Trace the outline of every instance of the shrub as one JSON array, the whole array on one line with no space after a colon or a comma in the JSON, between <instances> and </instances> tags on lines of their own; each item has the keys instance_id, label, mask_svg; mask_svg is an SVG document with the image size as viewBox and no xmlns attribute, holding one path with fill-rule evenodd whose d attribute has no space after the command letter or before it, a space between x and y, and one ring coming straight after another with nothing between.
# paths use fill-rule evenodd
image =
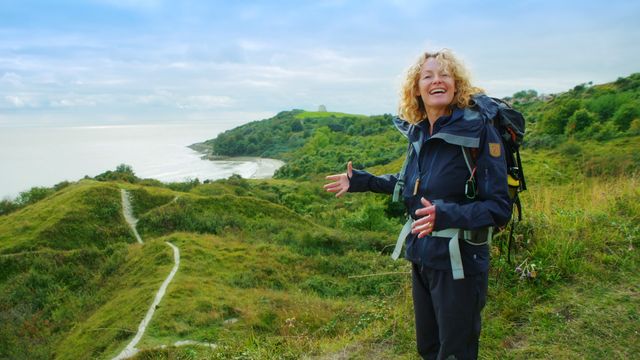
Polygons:
<instances>
[{"instance_id":1,"label":"shrub","mask_svg":"<svg viewBox=\"0 0 640 360\"><path fill-rule=\"evenodd\" d=\"M131 165L121 164L117 166L115 171L109 170L94 177L94 179L100 181L123 181L131 183L136 183L140 181L140 179L136 177Z\"/></svg>"},{"instance_id":2,"label":"shrub","mask_svg":"<svg viewBox=\"0 0 640 360\"><path fill-rule=\"evenodd\" d=\"M529 137L525 137L524 147L529 148L535 149L544 148L553 148L564 142L567 138L563 135L541 134L536 134Z\"/></svg>"},{"instance_id":3,"label":"shrub","mask_svg":"<svg viewBox=\"0 0 640 360\"><path fill-rule=\"evenodd\" d=\"M604 141L612 139L619 135L618 130L616 126L613 122L610 121L603 124L599 123L594 124L586 130L591 133L591 137L599 141Z\"/></svg>"},{"instance_id":4,"label":"shrub","mask_svg":"<svg viewBox=\"0 0 640 360\"><path fill-rule=\"evenodd\" d=\"M7 199L4 199L0 201L0 216L8 214L19 209L20 207L19 205L12 201Z\"/></svg>"},{"instance_id":5,"label":"shrub","mask_svg":"<svg viewBox=\"0 0 640 360\"><path fill-rule=\"evenodd\" d=\"M382 202L377 200L373 200L364 204L355 212L345 218L343 221L342 227L349 228L360 230L377 231L394 231L396 224L386 216L387 206Z\"/></svg>"},{"instance_id":6,"label":"shrub","mask_svg":"<svg viewBox=\"0 0 640 360\"><path fill-rule=\"evenodd\" d=\"M640 135L640 119L634 119L630 124L629 128L627 132L631 135Z\"/></svg>"},{"instance_id":7,"label":"shrub","mask_svg":"<svg viewBox=\"0 0 640 360\"><path fill-rule=\"evenodd\" d=\"M558 151L563 155L570 157L574 157L581 154L582 152L582 148L578 143L571 141L561 145L558 149Z\"/></svg>"},{"instance_id":8,"label":"shrub","mask_svg":"<svg viewBox=\"0 0 640 360\"><path fill-rule=\"evenodd\" d=\"M67 181L63 181L54 185L54 187L53 187L55 191L58 191L67 187L72 184L71 182Z\"/></svg>"},{"instance_id":9,"label":"shrub","mask_svg":"<svg viewBox=\"0 0 640 360\"><path fill-rule=\"evenodd\" d=\"M579 109L570 117L565 128L565 133L569 135L572 134L581 132L588 128L589 126L597 121L596 115L585 109Z\"/></svg>"},{"instance_id":10,"label":"shrub","mask_svg":"<svg viewBox=\"0 0 640 360\"><path fill-rule=\"evenodd\" d=\"M29 190L20 193L16 201L20 206L24 206L32 204L37 202L43 199L54 192L54 190L50 188L42 187L34 187Z\"/></svg>"},{"instance_id":11,"label":"shrub","mask_svg":"<svg viewBox=\"0 0 640 360\"><path fill-rule=\"evenodd\" d=\"M581 106L580 100L575 99L570 99L560 103L544 113L541 123L541 129L544 133L551 134L560 134L564 133L568 120Z\"/></svg>"},{"instance_id":12,"label":"shrub","mask_svg":"<svg viewBox=\"0 0 640 360\"><path fill-rule=\"evenodd\" d=\"M625 131L629 128L632 121L636 119L640 119L640 108L635 101L630 103L626 103L617 109L612 118L614 124L618 126L621 131Z\"/></svg>"},{"instance_id":13,"label":"shrub","mask_svg":"<svg viewBox=\"0 0 640 360\"><path fill-rule=\"evenodd\" d=\"M175 191L185 192L189 192L190 191L201 184L200 180L197 178L193 179L187 179L186 181L182 182L175 182L167 183L166 186L168 188Z\"/></svg>"}]
</instances>

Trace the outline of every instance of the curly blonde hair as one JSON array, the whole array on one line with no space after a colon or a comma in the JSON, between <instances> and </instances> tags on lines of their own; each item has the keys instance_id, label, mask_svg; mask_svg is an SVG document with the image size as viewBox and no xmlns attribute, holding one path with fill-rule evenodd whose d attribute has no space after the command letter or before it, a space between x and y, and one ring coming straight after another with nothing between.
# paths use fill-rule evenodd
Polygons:
<instances>
[{"instance_id":1,"label":"curly blonde hair","mask_svg":"<svg viewBox=\"0 0 640 360\"><path fill-rule=\"evenodd\" d=\"M471 85L469 73L461 61L447 48L437 52L426 52L420 55L415 64L409 67L407 71L405 80L400 91L400 102L398 111L401 118L413 124L417 124L427 117L426 109L420 95L418 84L420 77L420 72L423 65L428 58L435 58L441 66L450 72L454 79L456 91L451 105L461 108L469 107L472 103L472 96L484 92L482 89Z\"/></svg>"}]
</instances>

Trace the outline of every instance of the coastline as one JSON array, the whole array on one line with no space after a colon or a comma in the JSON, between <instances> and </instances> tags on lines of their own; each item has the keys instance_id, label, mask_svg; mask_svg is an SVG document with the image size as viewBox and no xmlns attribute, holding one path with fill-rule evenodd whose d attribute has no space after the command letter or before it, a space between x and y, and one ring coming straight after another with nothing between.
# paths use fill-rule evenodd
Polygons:
<instances>
[{"instance_id":1,"label":"coastline","mask_svg":"<svg viewBox=\"0 0 640 360\"><path fill-rule=\"evenodd\" d=\"M252 162L256 164L256 169L254 173L249 177L252 179L268 179L272 178L275 172L286 163L282 161L277 159L254 157L229 157L222 161ZM212 161L218 161L216 160L209 160Z\"/></svg>"},{"instance_id":2,"label":"coastline","mask_svg":"<svg viewBox=\"0 0 640 360\"><path fill-rule=\"evenodd\" d=\"M256 168L252 175L247 178L252 179L268 179L272 178L276 171L286 163L277 159L246 156L234 157L214 157L205 155L201 157L202 160L223 163L227 163L231 162L236 163L255 163Z\"/></svg>"},{"instance_id":3,"label":"coastline","mask_svg":"<svg viewBox=\"0 0 640 360\"><path fill-rule=\"evenodd\" d=\"M224 156L212 155L210 152L210 148L201 143L197 143L187 146L187 147L202 154L201 159L210 161L223 163L226 162L254 163L256 165L256 169L249 178L252 179L271 179L276 171L286 163L281 160L269 158L264 158L252 156L237 156L233 157L229 156Z\"/></svg>"}]
</instances>

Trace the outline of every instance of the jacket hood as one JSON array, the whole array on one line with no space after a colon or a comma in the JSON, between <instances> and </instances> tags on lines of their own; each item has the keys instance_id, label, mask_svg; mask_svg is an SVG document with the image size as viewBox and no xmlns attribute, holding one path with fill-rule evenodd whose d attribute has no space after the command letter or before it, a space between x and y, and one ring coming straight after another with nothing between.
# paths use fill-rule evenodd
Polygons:
<instances>
[{"instance_id":1,"label":"jacket hood","mask_svg":"<svg viewBox=\"0 0 640 360\"><path fill-rule=\"evenodd\" d=\"M485 124L495 117L498 111L498 105L496 101L486 95L480 94L472 97L473 105L467 108L462 109L456 107L450 116L438 119L434 130L435 134L431 138L439 138L451 144L475 148L479 147L480 137ZM424 141L424 132L416 127L425 125L421 123L414 125L396 116L393 121L396 128L413 143L414 146L418 151Z\"/></svg>"}]
</instances>

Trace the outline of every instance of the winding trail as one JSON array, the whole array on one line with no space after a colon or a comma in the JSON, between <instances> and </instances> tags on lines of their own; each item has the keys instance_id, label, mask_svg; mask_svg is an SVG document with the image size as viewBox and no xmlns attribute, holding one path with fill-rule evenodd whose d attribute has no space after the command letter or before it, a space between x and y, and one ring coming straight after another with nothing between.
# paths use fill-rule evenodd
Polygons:
<instances>
[{"instance_id":1,"label":"winding trail","mask_svg":"<svg viewBox=\"0 0 640 360\"><path fill-rule=\"evenodd\" d=\"M157 307L164 296L168 286L177 272L180 264L180 253L179 248L169 242L164 242L173 249L174 259L174 265L170 273L164 281L155 296L154 300L148 310L144 318L139 325L137 333L125 348L115 357L112 360L128 359L140 351L136 346L139 342L152 318ZM123 212L125 219L133 231L139 243L143 242L136 229L136 225L138 220L132 213L130 201L130 195L126 190L121 189ZM204 346L212 348L218 347L216 344L201 342L190 340L183 340L175 342L174 346L195 345ZM171 201L177 201L178 196Z\"/></svg>"},{"instance_id":2,"label":"winding trail","mask_svg":"<svg viewBox=\"0 0 640 360\"><path fill-rule=\"evenodd\" d=\"M165 243L173 249L174 255L174 265L170 273L161 286L156 295L153 302L149 308L145 317L139 325L136 335L120 354L113 359L115 360L126 359L133 356L139 351L136 346L142 337L145 331L147 326L151 320L156 309L165 293L168 286L177 272L179 267L180 259L180 253L178 248L174 245L168 242Z\"/></svg>"},{"instance_id":3,"label":"winding trail","mask_svg":"<svg viewBox=\"0 0 640 360\"><path fill-rule=\"evenodd\" d=\"M131 205L130 200L130 194L125 189L121 189L121 194L123 213L124 217L126 221L129 225L133 232L138 242L142 244L143 242L140 236L137 231L136 227L138 220L133 214Z\"/></svg>"}]
</instances>

